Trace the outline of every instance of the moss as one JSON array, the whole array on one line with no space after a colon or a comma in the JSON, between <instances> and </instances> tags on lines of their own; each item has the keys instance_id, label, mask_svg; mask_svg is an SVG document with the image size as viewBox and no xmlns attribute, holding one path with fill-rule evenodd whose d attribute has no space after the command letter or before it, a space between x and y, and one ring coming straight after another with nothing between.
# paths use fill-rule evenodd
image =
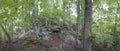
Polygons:
<instances>
[{"instance_id":1,"label":"moss","mask_svg":"<svg viewBox=\"0 0 120 51\"><path fill-rule=\"evenodd\" d=\"M33 42L27 41L26 40L23 44L23 45L27 46L25 45L29 45Z\"/></svg>"},{"instance_id":2,"label":"moss","mask_svg":"<svg viewBox=\"0 0 120 51\"><path fill-rule=\"evenodd\" d=\"M57 51L57 47L52 47L51 46L50 51Z\"/></svg>"}]
</instances>

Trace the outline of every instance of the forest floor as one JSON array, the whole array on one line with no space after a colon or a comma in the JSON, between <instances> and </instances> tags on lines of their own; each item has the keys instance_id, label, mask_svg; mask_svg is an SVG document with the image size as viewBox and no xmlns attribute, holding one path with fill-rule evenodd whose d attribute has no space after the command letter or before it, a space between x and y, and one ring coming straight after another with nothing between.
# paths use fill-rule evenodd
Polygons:
<instances>
[{"instance_id":1,"label":"forest floor","mask_svg":"<svg viewBox=\"0 0 120 51\"><path fill-rule=\"evenodd\" d=\"M61 32L60 30L59 32L59 28L54 28L52 27L54 26L50 26L54 29L47 30L50 28L48 27L43 27L39 28L43 30L40 31L42 31L40 35L34 36L35 34L34 32L30 32L31 30L31 29L29 30L28 31L30 34L31 33L29 37L28 35L23 37L17 38L15 38L11 41L13 42L4 42L0 43L0 51L83 51L83 47L82 49L83 44L82 41L78 40L80 42L78 43L80 44L76 45L76 41L74 40L76 40L76 36L73 34L76 32L70 32L68 31L67 33L67 30L64 36L63 35ZM102 44L96 43L95 39L94 42L93 40L91 44L92 48L92 51L109 51L109 49L103 42ZM35 25L32 29L34 30L39 30L34 28L35 27ZM37 38L35 37L40 36ZM56 27L58 27L57 25ZM64 29L63 31L65 31Z\"/></svg>"}]
</instances>

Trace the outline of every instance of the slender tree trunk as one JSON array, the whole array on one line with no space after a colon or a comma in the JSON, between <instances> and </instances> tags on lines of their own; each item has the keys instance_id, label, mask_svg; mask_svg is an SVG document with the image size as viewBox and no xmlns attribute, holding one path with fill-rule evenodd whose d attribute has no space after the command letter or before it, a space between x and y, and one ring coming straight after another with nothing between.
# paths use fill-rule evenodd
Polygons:
<instances>
[{"instance_id":1,"label":"slender tree trunk","mask_svg":"<svg viewBox=\"0 0 120 51\"><path fill-rule=\"evenodd\" d=\"M81 36L80 29L80 0L78 0L77 7L77 36L76 41L76 45L78 45L77 40L79 37L80 34Z\"/></svg>"},{"instance_id":2,"label":"slender tree trunk","mask_svg":"<svg viewBox=\"0 0 120 51\"><path fill-rule=\"evenodd\" d=\"M85 0L85 11L84 24L84 35L83 46L83 50L86 51L91 51L91 46L89 38L91 33L91 26L92 14L92 0Z\"/></svg>"}]
</instances>

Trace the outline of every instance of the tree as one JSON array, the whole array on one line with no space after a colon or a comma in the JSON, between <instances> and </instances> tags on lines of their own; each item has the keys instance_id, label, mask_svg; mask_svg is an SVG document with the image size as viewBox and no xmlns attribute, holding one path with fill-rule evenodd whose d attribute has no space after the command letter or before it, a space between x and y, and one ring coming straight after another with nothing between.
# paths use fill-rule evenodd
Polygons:
<instances>
[{"instance_id":1,"label":"tree","mask_svg":"<svg viewBox=\"0 0 120 51\"><path fill-rule=\"evenodd\" d=\"M90 40L89 39L91 32L91 26L92 14L92 0L85 0L85 11L84 24L84 33L83 31L84 35L83 46L83 50L86 51L91 51Z\"/></svg>"},{"instance_id":2,"label":"tree","mask_svg":"<svg viewBox=\"0 0 120 51\"><path fill-rule=\"evenodd\" d=\"M76 44L78 44L77 41L77 40L79 37L80 34L81 36L80 31L80 0L78 0L77 7L77 33Z\"/></svg>"}]
</instances>

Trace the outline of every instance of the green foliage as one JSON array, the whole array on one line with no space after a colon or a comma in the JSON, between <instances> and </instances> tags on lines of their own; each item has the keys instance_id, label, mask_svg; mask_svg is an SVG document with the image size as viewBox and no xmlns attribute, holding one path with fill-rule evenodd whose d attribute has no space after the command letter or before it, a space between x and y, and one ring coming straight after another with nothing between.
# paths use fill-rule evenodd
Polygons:
<instances>
[{"instance_id":1,"label":"green foliage","mask_svg":"<svg viewBox=\"0 0 120 51\"><path fill-rule=\"evenodd\" d=\"M60 21L60 25L65 24L67 25L69 30L72 29L72 24L73 25L75 25L77 19L75 15L71 15L73 14L72 12L72 8L75 12L76 6L76 4L77 0L0 0L0 25L4 25L5 29L9 34L10 36L18 31L15 30L19 29L23 30L22 29L26 30L28 28L33 24L46 24L44 23L48 22L50 23L54 18L57 23L59 22L57 21ZM92 35L95 36L96 36L98 42L104 42L104 41L108 43L109 47L112 47L112 43L113 45L116 40L115 37L119 37L120 36L118 32L120 32L120 5L119 0L93 0L93 12L92 29ZM83 26L84 16L84 8L85 10L84 0L81 0L81 25L79 26ZM3 39L5 38L5 34L2 28L0 28L0 38ZM64 35L63 33L62 37ZM24 43L27 44L29 43ZM63 27L62 29L64 29ZM74 30L70 30L72 31Z\"/></svg>"}]
</instances>

